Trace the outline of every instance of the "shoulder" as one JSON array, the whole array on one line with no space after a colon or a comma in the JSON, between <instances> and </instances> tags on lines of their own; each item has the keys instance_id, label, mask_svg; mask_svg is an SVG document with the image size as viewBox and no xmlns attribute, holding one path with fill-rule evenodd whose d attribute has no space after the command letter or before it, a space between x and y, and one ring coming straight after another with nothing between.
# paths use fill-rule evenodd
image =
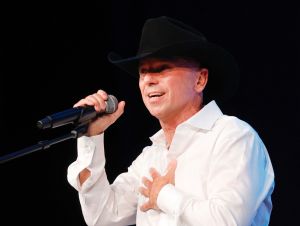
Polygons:
<instances>
[{"instance_id":1,"label":"shoulder","mask_svg":"<svg viewBox=\"0 0 300 226\"><path fill-rule=\"evenodd\" d=\"M237 143L247 145L253 144L252 145L264 146L263 142L260 137L256 130L248 123L246 121L242 120L237 117L233 116L223 115L216 123L214 128L216 131L218 139L217 140L221 143L226 142L233 143Z\"/></svg>"},{"instance_id":2,"label":"shoulder","mask_svg":"<svg viewBox=\"0 0 300 226\"><path fill-rule=\"evenodd\" d=\"M255 135L257 135L257 133L253 127L248 123L247 122L242 120L237 117L233 116L223 115L216 123L215 127L224 133L228 133L228 135L235 134L243 133L247 133Z\"/></svg>"},{"instance_id":3,"label":"shoulder","mask_svg":"<svg viewBox=\"0 0 300 226\"><path fill-rule=\"evenodd\" d=\"M267 154L266 155L267 150L262 140L258 134L252 126L248 123L234 116L230 116L224 115L216 123L216 127L220 127L217 129L217 138L215 141L215 145L214 154L217 155L224 156L222 155L228 156L232 155L239 158L244 161L249 161L254 158L257 162L259 158L263 164L265 163Z\"/></svg>"}]
</instances>

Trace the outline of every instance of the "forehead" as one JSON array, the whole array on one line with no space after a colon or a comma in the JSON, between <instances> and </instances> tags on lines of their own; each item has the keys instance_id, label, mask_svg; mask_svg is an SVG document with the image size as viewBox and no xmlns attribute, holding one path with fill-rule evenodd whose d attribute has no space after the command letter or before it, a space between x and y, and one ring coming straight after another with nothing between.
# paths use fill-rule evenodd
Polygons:
<instances>
[{"instance_id":1,"label":"forehead","mask_svg":"<svg viewBox=\"0 0 300 226\"><path fill-rule=\"evenodd\" d=\"M187 67L189 66L193 67L198 66L198 63L195 61L185 59L181 58L170 59L156 58L146 58L141 60L140 59L139 66L141 68L154 67L158 67L162 65L167 65L171 67L178 67L183 66Z\"/></svg>"}]
</instances>

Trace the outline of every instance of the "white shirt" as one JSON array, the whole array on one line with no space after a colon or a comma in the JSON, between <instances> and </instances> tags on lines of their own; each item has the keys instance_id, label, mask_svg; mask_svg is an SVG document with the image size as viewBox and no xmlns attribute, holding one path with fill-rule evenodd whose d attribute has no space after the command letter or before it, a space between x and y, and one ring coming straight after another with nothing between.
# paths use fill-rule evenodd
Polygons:
<instances>
[{"instance_id":1,"label":"white shirt","mask_svg":"<svg viewBox=\"0 0 300 226\"><path fill-rule=\"evenodd\" d=\"M224 225L253 226L263 226L268 225L272 208L271 195L274 188L274 174L271 162L264 144L251 126L235 117L223 115L216 103L212 101L204 107L200 111L177 127L171 145L168 151L162 129L151 137L152 145L145 148L128 169L128 172L120 174L110 186L104 169L105 163L103 134L93 137L82 137L78 139L78 159L68 167L68 181L79 193L80 202L85 220L88 225L106 225L111 226L136 224L138 226L220 226ZM161 211L151 210L142 213L139 208L147 199L138 192L138 188L142 185L142 176L150 177L149 170L153 166L163 175L170 159L177 159L177 166L175 174L175 186L169 184L163 187L158 196L157 204ZM92 172L81 188L78 179L78 175L86 167Z\"/></svg>"}]
</instances>

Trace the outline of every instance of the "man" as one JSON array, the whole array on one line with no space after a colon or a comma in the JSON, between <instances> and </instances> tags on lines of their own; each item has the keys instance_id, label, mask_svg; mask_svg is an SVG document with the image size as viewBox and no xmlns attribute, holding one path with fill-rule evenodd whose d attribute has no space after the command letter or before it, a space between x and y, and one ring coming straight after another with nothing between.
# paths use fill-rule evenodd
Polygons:
<instances>
[{"instance_id":1,"label":"man","mask_svg":"<svg viewBox=\"0 0 300 226\"><path fill-rule=\"evenodd\" d=\"M110 225L164 226L237 225L241 226L256 225L268 225L272 207L271 196L274 186L274 173L266 148L258 135L251 126L235 117L223 115L215 101L223 101L230 98L237 85L238 73L235 61L227 51L207 41L201 33L177 20L165 16L146 20L143 30L138 53L135 57L123 59L115 54L109 54L109 61L139 78L139 86L144 103L149 112L159 120L162 129L151 137L153 144L145 148L124 174L120 174L111 185L107 180L104 167L105 163L103 132L120 117L124 110L125 102L121 100L115 113L98 118L90 124L86 135L78 139L78 158L68 168L68 180L78 191L84 217L88 225ZM75 106L92 105L98 111L104 111L107 95L104 90L99 91L79 101Z\"/></svg>"}]
</instances>

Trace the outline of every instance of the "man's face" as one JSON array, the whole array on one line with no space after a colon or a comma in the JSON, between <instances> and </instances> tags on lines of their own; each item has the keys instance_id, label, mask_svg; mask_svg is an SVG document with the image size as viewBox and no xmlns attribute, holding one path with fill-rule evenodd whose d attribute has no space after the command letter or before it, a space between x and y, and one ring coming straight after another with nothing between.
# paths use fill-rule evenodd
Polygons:
<instances>
[{"instance_id":1,"label":"man's face","mask_svg":"<svg viewBox=\"0 0 300 226\"><path fill-rule=\"evenodd\" d=\"M197 112L200 108L200 94L203 90L206 84L205 82L204 87L199 88L199 75L201 78L201 70L195 62L189 62L185 60L164 60L152 58L141 60L139 70L140 77L139 80L139 85L144 103L151 114L160 120L166 121L175 117L187 115L192 111Z\"/></svg>"}]
</instances>

